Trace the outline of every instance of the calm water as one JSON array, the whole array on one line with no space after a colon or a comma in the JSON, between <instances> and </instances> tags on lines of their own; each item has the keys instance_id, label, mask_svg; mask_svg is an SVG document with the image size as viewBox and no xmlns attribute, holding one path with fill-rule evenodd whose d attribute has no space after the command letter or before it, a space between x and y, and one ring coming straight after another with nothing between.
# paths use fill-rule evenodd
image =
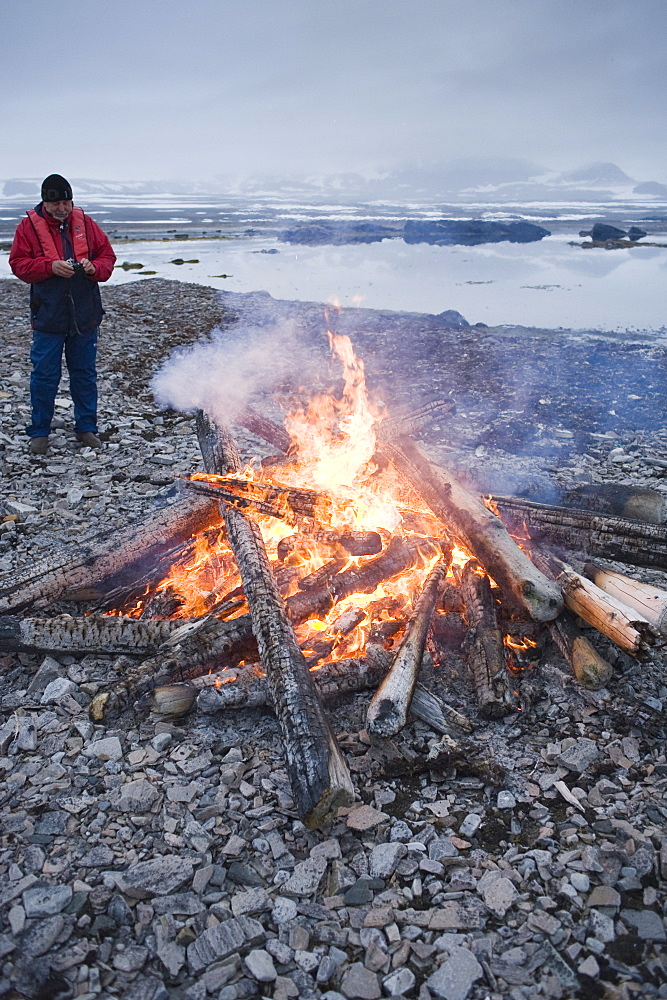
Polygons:
<instances>
[{"instance_id":1,"label":"calm water","mask_svg":"<svg viewBox=\"0 0 667 1000\"><path fill-rule=\"evenodd\" d=\"M110 196L81 199L81 204L101 223L114 243L119 262L143 264L142 270L116 269L110 283L147 280L141 273L153 271L160 277L203 284L238 292L265 290L277 298L336 302L345 305L434 313L455 308L471 322L614 331L658 331L667 328L667 249L649 246L623 250L585 249L569 244L582 241L577 232L599 219L623 227L638 223L649 232L648 240L667 243L666 206L645 203L549 205L312 205L271 195L261 199L223 199ZM525 219L544 225L553 235L538 242L527 244L496 243L473 247L437 247L426 244L408 245L398 238L371 244L311 247L290 245L280 240L281 231L301 221L342 219L371 220L387 223L408 218L454 218ZM9 277L7 243L27 205L14 199L0 202L0 277Z\"/></svg>"}]
</instances>

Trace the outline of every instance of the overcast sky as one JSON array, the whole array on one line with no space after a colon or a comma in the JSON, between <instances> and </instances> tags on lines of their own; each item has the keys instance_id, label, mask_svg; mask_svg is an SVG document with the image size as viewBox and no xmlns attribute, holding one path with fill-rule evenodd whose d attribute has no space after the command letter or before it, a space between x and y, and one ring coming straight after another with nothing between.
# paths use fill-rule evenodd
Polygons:
<instances>
[{"instance_id":1,"label":"overcast sky","mask_svg":"<svg viewBox=\"0 0 667 1000\"><path fill-rule=\"evenodd\" d=\"M242 173L374 171L417 162L442 162L463 157L519 157L562 170L609 159L638 180L667 180L665 141L667 0L234 0L23 0L5 5L0 28L0 64L3 70L0 178L40 176L56 170L66 176L117 179L203 179Z\"/></svg>"}]
</instances>

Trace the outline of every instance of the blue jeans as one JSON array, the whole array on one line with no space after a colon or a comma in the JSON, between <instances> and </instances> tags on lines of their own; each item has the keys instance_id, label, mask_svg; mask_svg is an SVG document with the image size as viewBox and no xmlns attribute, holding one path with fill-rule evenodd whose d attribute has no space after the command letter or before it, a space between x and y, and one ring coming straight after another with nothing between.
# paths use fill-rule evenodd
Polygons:
<instances>
[{"instance_id":1,"label":"blue jeans","mask_svg":"<svg viewBox=\"0 0 667 1000\"><path fill-rule=\"evenodd\" d=\"M74 405L74 429L76 433L92 432L97 433L97 386L96 357L98 332L96 328L92 333L85 335L69 335L46 333L34 331L30 357L33 367L30 380L32 423L25 429L29 437L46 437L50 434L56 396L61 377L63 348L69 374L70 390Z\"/></svg>"}]
</instances>

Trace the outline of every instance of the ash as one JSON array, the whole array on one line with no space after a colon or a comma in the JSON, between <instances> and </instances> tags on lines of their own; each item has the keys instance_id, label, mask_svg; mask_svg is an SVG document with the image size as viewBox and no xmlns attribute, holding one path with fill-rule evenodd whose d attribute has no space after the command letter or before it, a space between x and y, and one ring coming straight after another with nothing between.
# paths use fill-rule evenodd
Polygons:
<instances>
[{"instance_id":1,"label":"ash","mask_svg":"<svg viewBox=\"0 0 667 1000\"><path fill-rule=\"evenodd\" d=\"M129 711L122 724L90 721L88 707L95 694L118 679L113 657L4 655L0 757L1 843L0 850L0 995L11 997L233 1000L252 997L435 998L667 998L665 887L667 874L665 722L661 706L667 697L662 653L641 666L599 638L595 641L616 671L609 687L592 693L577 685L552 647L545 647L538 670L524 670L515 680L516 711L500 723L476 719L468 679L456 650L436 669L426 660L421 680L474 719L475 733L441 737L417 721L387 744L371 745L363 728L369 695L357 695L329 709L360 798L326 832L308 832L296 817L281 754L277 723L269 713L242 711L219 717L194 713L175 723ZM390 405L452 395L457 416L429 430L425 443L435 457L445 454L474 487L547 499L560 484L613 481L664 490L657 459L667 459L663 385L666 351L659 339L506 328L469 328L456 313L434 317L347 309L329 319L365 360L370 387ZM300 377L310 389L330 379L322 305L276 302L263 293L244 297L159 279L108 289L100 355L102 451L81 450L72 439L70 397L62 386L51 450L44 459L27 455L29 344L26 292L18 282L0 281L3 350L0 359L0 571L6 576L59 545L76 547L82 537L129 520L169 500L174 477L202 467L191 417L156 411L148 382L173 347L189 345L216 325L233 342L242 316L255 326L287 321L301 346ZM244 457L266 454L266 446L240 431ZM665 587L664 573L623 568L632 575ZM86 607L58 605L49 612L81 615ZM281 374L286 396L301 384ZM253 400L275 417L268 399Z\"/></svg>"}]
</instances>

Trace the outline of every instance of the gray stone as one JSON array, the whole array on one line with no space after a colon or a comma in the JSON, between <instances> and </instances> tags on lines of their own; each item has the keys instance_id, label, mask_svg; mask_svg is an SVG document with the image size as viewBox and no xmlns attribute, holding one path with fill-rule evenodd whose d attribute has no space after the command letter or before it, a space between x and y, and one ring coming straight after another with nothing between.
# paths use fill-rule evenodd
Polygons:
<instances>
[{"instance_id":1,"label":"gray stone","mask_svg":"<svg viewBox=\"0 0 667 1000\"><path fill-rule=\"evenodd\" d=\"M130 945L114 956L113 963L114 968L127 973L135 972L142 968L148 957L148 949L144 947L135 945Z\"/></svg>"},{"instance_id":2,"label":"gray stone","mask_svg":"<svg viewBox=\"0 0 667 1000\"><path fill-rule=\"evenodd\" d=\"M452 944L449 949L449 957L427 981L427 985L431 992L445 1000L465 1000L474 982L483 975L482 967L472 953L466 949Z\"/></svg>"},{"instance_id":3,"label":"gray stone","mask_svg":"<svg viewBox=\"0 0 667 1000\"><path fill-rule=\"evenodd\" d=\"M35 958L50 952L63 930L65 922L63 917L59 914L36 921L24 933L21 942L21 949L23 954L31 958Z\"/></svg>"},{"instance_id":4,"label":"gray stone","mask_svg":"<svg viewBox=\"0 0 667 1000\"><path fill-rule=\"evenodd\" d=\"M569 876L570 882L577 892L587 892L590 887L590 879L584 872L572 872Z\"/></svg>"},{"instance_id":5,"label":"gray stone","mask_svg":"<svg viewBox=\"0 0 667 1000\"><path fill-rule=\"evenodd\" d=\"M407 848L402 842L391 842L378 845L372 849L369 860L369 873L371 877L384 878L389 878L394 872L398 863L407 853Z\"/></svg>"},{"instance_id":6,"label":"gray stone","mask_svg":"<svg viewBox=\"0 0 667 1000\"><path fill-rule=\"evenodd\" d=\"M615 936L615 931L613 919L601 911L594 909L590 911L588 925L592 936L596 939L602 942L607 943L614 940Z\"/></svg>"},{"instance_id":7,"label":"gray stone","mask_svg":"<svg viewBox=\"0 0 667 1000\"><path fill-rule=\"evenodd\" d=\"M605 885L601 885L595 887L589 896L587 902L590 907L612 907L616 908L620 905L621 899L619 892L612 887Z\"/></svg>"},{"instance_id":8,"label":"gray stone","mask_svg":"<svg viewBox=\"0 0 667 1000\"><path fill-rule=\"evenodd\" d=\"M655 910L635 910L625 909L621 911L621 918L627 925L634 928L641 939L653 941L665 941L667 938L664 921Z\"/></svg>"},{"instance_id":9,"label":"gray stone","mask_svg":"<svg viewBox=\"0 0 667 1000\"><path fill-rule=\"evenodd\" d=\"M502 876L487 882L481 890L484 902L495 915L503 917L511 906L518 895L517 889L509 878Z\"/></svg>"},{"instance_id":10,"label":"gray stone","mask_svg":"<svg viewBox=\"0 0 667 1000\"><path fill-rule=\"evenodd\" d=\"M73 892L69 885L54 885L29 888L23 894L23 905L27 917L31 918L49 916L60 913L72 898Z\"/></svg>"},{"instance_id":11,"label":"gray stone","mask_svg":"<svg viewBox=\"0 0 667 1000\"><path fill-rule=\"evenodd\" d=\"M201 912L205 908L198 894L194 892L183 892L161 897L153 897L151 904L156 914L160 915L166 914L191 916Z\"/></svg>"},{"instance_id":12,"label":"gray stone","mask_svg":"<svg viewBox=\"0 0 667 1000\"><path fill-rule=\"evenodd\" d=\"M344 996L350 998L361 998L361 1000L376 1000L382 995L377 975L369 970L362 964L358 962L351 965L346 971L343 976L340 989Z\"/></svg>"},{"instance_id":13,"label":"gray stone","mask_svg":"<svg viewBox=\"0 0 667 1000\"><path fill-rule=\"evenodd\" d=\"M390 841L398 841L407 842L411 840L413 836L412 831L408 825L403 820L399 820L393 824L389 832L389 837Z\"/></svg>"},{"instance_id":14,"label":"gray stone","mask_svg":"<svg viewBox=\"0 0 667 1000\"><path fill-rule=\"evenodd\" d=\"M310 858L297 864L292 875L281 887L283 892L298 896L310 896L316 892L327 868L327 858Z\"/></svg>"},{"instance_id":15,"label":"gray stone","mask_svg":"<svg viewBox=\"0 0 667 1000\"><path fill-rule=\"evenodd\" d=\"M584 772L591 764L597 760L600 755L596 744L592 739L581 738L557 757L557 762L569 770L579 773Z\"/></svg>"},{"instance_id":16,"label":"gray stone","mask_svg":"<svg viewBox=\"0 0 667 1000\"><path fill-rule=\"evenodd\" d=\"M387 976L383 979L383 990L390 996L394 996L406 994L413 989L416 984L416 978L412 971L406 966Z\"/></svg>"},{"instance_id":17,"label":"gray stone","mask_svg":"<svg viewBox=\"0 0 667 1000\"><path fill-rule=\"evenodd\" d=\"M443 858L457 857L459 853L458 849L452 844L449 837L440 837L431 841L428 846L428 853L429 859L437 861Z\"/></svg>"},{"instance_id":18,"label":"gray stone","mask_svg":"<svg viewBox=\"0 0 667 1000\"><path fill-rule=\"evenodd\" d=\"M277 975L273 960L271 956L268 952L262 949L250 951L245 960L246 967L251 976L257 981L261 983L273 982Z\"/></svg>"},{"instance_id":19,"label":"gray stone","mask_svg":"<svg viewBox=\"0 0 667 1000\"><path fill-rule=\"evenodd\" d=\"M463 838L474 837L482 822L482 817L475 813L469 813L462 822L459 828L459 833Z\"/></svg>"},{"instance_id":20,"label":"gray stone","mask_svg":"<svg viewBox=\"0 0 667 1000\"><path fill-rule=\"evenodd\" d=\"M48 684L60 675L63 669L60 663L50 656L45 657L27 689L28 694L34 694L44 692Z\"/></svg>"},{"instance_id":21,"label":"gray stone","mask_svg":"<svg viewBox=\"0 0 667 1000\"><path fill-rule=\"evenodd\" d=\"M279 926L295 918L297 914L297 905L293 900L287 897L277 896L274 901L271 917L273 923L277 926Z\"/></svg>"},{"instance_id":22,"label":"gray stone","mask_svg":"<svg viewBox=\"0 0 667 1000\"><path fill-rule=\"evenodd\" d=\"M40 699L42 705L57 703L67 694L71 694L78 690L77 685L66 677L56 677L47 684Z\"/></svg>"},{"instance_id":23,"label":"gray stone","mask_svg":"<svg viewBox=\"0 0 667 1000\"><path fill-rule=\"evenodd\" d=\"M115 856L111 848L105 845L100 845L91 849L79 862L82 867L91 868L107 868L113 865L115 861Z\"/></svg>"},{"instance_id":24,"label":"gray stone","mask_svg":"<svg viewBox=\"0 0 667 1000\"><path fill-rule=\"evenodd\" d=\"M173 855L159 856L147 861L141 862L129 868L126 872L115 874L115 879L119 889L130 897L138 899L170 895L185 885L192 877L194 865L192 861Z\"/></svg>"},{"instance_id":25,"label":"gray stone","mask_svg":"<svg viewBox=\"0 0 667 1000\"><path fill-rule=\"evenodd\" d=\"M151 782L144 778L140 778L126 783L121 787L118 802L118 807L122 812L139 813L148 812L160 797L160 793Z\"/></svg>"},{"instance_id":26,"label":"gray stone","mask_svg":"<svg viewBox=\"0 0 667 1000\"><path fill-rule=\"evenodd\" d=\"M239 919L233 918L206 930L193 942L187 947L187 956L189 969L192 975L197 975L215 961L219 961L235 953L246 944L246 937Z\"/></svg>"},{"instance_id":27,"label":"gray stone","mask_svg":"<svg viewBox=\"0 0 667 1000\"><path fill-rule=\"evenodd\" d=\"M502 790L497 794L497 807L500 809L513 809L516 805L516 798L510 791Z\"/></svg>"},{"instance_id":28,"label":"gray stone","mask_svg":"<svg viewBox=\"0 0 667 1000\"><path fill-rule=\"evenodd\" d=\"M231 908L234 916L238 916L246 914L260 913L271 909L272 902L270 897L264 888L252 888L245 892L237 893L231 898Z\"/></svg>"},{"instance_id":29,"label":"gray stone","mask_svg":"<svg viewBox=\"0 0 667 1000\"><path fill-rule=\"evenodd\" d=\"M42 814L35 827L35 832L39 834L44 834L52 836L57 836L65 834L68 817L67 812L57 811L50 811Z\"/></svg>"},{"instance_id":30,"label":"gray stone","mask_svg":"<svg viewBox=\"0 0 667 1000\"><path fill-rule=\"evenodd\" d=\"M91 744L85 752L90 756L96 757L103 761L116 761L121 759L123 755L120 741L118 737L109 737L97 741Z\"/></svg>"}]
</instances>

